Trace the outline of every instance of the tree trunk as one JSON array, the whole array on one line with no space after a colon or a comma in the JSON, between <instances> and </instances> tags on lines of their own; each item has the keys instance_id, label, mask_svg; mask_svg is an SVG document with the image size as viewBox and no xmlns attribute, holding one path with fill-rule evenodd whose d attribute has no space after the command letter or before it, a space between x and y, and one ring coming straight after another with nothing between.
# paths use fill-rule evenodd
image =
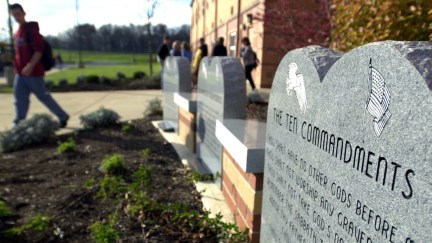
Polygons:
<instances>
[{"instance_id":1,"label":"tree trunk","mask_svg":"<svg viewBox=\"0 0 432 243\"><path fill-rule=\"evenodd\" d=\"M148 44L149 60L150 76L153 76L153 64L152 59L153 61L152 52L152 47L151 49L152 44L151 39L152 39L151 28L151 24L149 23L147 27L148 33Z\"/></svg>"}]
</instances>

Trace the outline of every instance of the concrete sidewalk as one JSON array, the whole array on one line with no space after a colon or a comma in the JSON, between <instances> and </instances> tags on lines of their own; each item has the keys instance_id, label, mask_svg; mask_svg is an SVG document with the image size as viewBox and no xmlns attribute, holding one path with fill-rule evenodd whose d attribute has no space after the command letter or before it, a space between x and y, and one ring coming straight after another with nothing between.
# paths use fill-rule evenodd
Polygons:
<instances>
[{"instance_id":1,"label":"concrete sidewalk","mask_svg":"<svg viewBox=\"0 0 432 243\"><path fill-rule=\"evenodd\" d=\"M51 93L54 98L66 112L70 115L70 119L66 128L59 131L59 133L66 133L82 128L79 119L79 115L87 114L96 110L101 107L113 110L118 113L123 121L134 119L142 118L145 110L149 101L155 98L163 99L161 90L141 90L139 91L109 91L87 92L77 92ZM11 128L15 114L14 109L14 101L13 94L0 94L0 131L4 131ZM32 94L30 100L30 107L28 117L36 113L47 113L51 114L49 110Z\"/></svg>"}]
</instances>

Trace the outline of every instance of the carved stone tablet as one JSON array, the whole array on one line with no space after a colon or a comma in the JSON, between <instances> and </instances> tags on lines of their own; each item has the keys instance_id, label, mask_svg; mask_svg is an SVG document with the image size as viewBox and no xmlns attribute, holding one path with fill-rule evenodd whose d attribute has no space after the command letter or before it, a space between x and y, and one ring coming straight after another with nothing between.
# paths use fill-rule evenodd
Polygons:
<instances>
[{"instance_id":1,"label":"carved stone tablet","mask_svg":"<svg viewBox=\"0 0 432 243\"><path fill-rule=\"evenodd\" d=\"M165 61L162 77L163 87L163 121L161 125L160 125L162 129L167 130L174 129L177 133L178 123L178 108L174 101L174 93L185 92L191 92L191 71L189 62L186 58L182 57L168 57Z\"/></svg>"},{"instance_id":2,"label":"carved stone tablet","mask_svg":"<svg viewBox=\"0 0 432 243\"><path fill-rule=\"evenodd\" d=\"M359 47L345 54L335 62L336 54L328 51L319 62L331 65L317 65L307 48L290 51L281 62L274 79L268 111L261 237L261 242L432 242L431 226L432 222L432 171L431 167L432 149L432 99L431 94L432 44L425 42L379 42Z\"/></svg>"},{"instance_id":3,"label":"carved stone tablet","mask_svg":"<svg viewBox=\"0 0 432 243\"><path fill-rule=\"evenodd\" d=\"M205 166L216 179L222 170L221 165L221 160L222 146L216 137L215 133L216 119L245 119L246 94L245 77L243 67L238 58L226 57L215 57L211 58L204 58L200 66L198 81L198 89L197 126L198 132L197 143L197 157Z\"/></svg>"}]
</instances>

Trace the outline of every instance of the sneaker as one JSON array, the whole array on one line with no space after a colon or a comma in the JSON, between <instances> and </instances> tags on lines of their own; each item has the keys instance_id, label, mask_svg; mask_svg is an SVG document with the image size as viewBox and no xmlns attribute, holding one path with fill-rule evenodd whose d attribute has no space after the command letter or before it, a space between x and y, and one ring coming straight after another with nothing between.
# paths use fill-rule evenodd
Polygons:
<instances>
[{"instance_id":1,"label":"sneaker","mask_svg":"<svg viewBox=\"0 0 432 243\"><path fill-rule=\"evenodd\" d=\"M65 128L67 125L68 119L69 121L69 116L67 116L67 118L63 120L60 121L60 128Z\"/></svg>"}]
</instances>

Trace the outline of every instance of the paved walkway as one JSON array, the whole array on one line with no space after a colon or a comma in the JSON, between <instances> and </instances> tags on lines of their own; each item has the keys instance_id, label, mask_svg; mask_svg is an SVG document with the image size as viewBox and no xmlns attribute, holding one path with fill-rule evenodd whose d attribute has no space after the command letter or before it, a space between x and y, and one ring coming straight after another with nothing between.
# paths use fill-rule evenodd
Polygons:
<instances>
[{"instance_id":1,"label":"paved walkway","mask_svg":"<svg viewBox=\"0 0 432 243\"><path fill-rule=\"evenodd\" d=\"M79 120L79 115L87 114L96 110L101 107L104 107L116 111L121 117L122 122L132 119L142 118L145 110L149 101L155 98L163 99L161 90L141 90L139 91L119 91L77 92L51 93L54 98L70 116L67 128L61 129L60 133L69 132L82 127ZM11 128L14 115L14 100L12 94L0 94L0 132ZM36 113L47 113L51 114L47 108L32 94L30 101L31 102L28 117Z\"/></svg>"}]
</instances>

